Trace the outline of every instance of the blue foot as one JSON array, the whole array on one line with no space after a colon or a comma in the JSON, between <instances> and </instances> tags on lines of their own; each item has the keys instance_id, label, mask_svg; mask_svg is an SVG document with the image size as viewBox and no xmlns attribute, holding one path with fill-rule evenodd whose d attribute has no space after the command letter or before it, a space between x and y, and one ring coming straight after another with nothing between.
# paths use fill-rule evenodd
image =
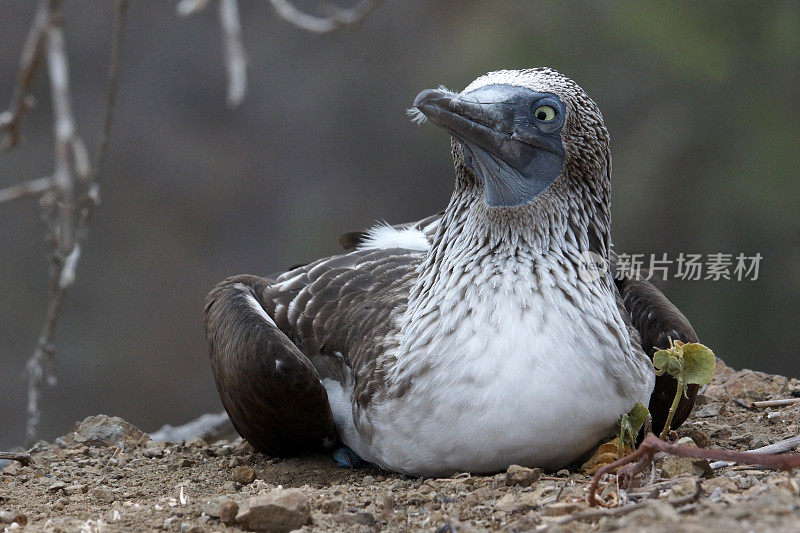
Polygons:
<instances>
[{"instance_id":1,"label":"blue foot","mask_svg":"<svg viewBox=\"0 0 800 533\"><path fill-rule=\"evenodd\" d=\"M348 468L352 469L361 466L366 466L369 464L358 456L353 450L346 446L342 446L333 451L333 458L340 467Z\"/></svg>"}]
</instances>

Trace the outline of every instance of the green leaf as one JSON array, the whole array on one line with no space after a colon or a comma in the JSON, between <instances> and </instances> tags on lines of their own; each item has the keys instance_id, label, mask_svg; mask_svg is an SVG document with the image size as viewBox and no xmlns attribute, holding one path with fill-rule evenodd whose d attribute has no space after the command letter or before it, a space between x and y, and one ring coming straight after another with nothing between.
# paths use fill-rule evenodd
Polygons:
<instances>
[{"instance_id":1,"label":"green leaf","mask_svg":"<svg viewBox=\"0 0 800 533\"><path fill-rule=\"evenodd\" d=\"M667 366L667 372L671 375L677 378L679 376L683 374L684 368L684 364L680 352L676 355L671 355L668 359Z\"/></svg>"},{"instance_id":2,"label":"green leaf","mask_svg":"<svg viewBox=\"0 0 800 533\"><path fill-rule=\"evenodd\" d=\"M655 352L653 356L653 363L656 369L663 373L666 370L666 366L669 359L670 354L670 350L660 350Z\"/></svg>"},{"instance_id":3,"label":"green leaf","mask_svg":"<svg viewBox=\"0 0 800 533\"><path fill-rule=\"evenodd\" d=\"M638 435L638 433L645 422L649 413L648 408L641 403L637 403L633 408L628 415L630 425L634 435Z\"/></svg>"},{"instance_id":4,"label":"green leaf","mask_svg":"<svg viewBox=\"0 0 800 533\"><path fill-rule=\"evenodd\" d=\"M647 407L640 403L637 403L628 414L621 415L617 423L619 431L617 442L617 454L619 458L636 448L636 440L639 432L649 414Z\"/></svg>"},{"instance_id":5,"label":"green leaf","mask_svg":"<svg viewBox=\"0 0 800 533\"><path fill-rule=\"evenodd\" d=\"M693 384L704 385L710 382L714 373L716 361L713 351L701 344L697 343L689 343L682 346L684 367L682 372L684 382L688 384Z\"/></svg>"}]
</instances>

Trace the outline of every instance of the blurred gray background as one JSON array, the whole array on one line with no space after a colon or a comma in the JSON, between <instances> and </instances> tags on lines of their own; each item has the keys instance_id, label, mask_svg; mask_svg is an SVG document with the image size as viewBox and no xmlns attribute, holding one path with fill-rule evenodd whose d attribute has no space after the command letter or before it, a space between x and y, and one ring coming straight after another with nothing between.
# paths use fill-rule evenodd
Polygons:
<instances>
[{"instance_id":1,"label":"blurred gray background","mask_svg":"<svg viewBox=\"0 0 800 533\"><path fill-rule=\"evenodd\" d=\"M96 213L75 284L66 299L56 337L58 386L43 389L41 437L49 440L70 430L75 421L96 413L118 414L147 431L221 409L208 364L201 317L204 296L217 280L236 273L265 274L338 251L338 234L383 220L398 223L426 216L445 206L453 183L448 137L435 127L411 125L404 112L420 90L443 84L457 91L486 70L551 65L574 79L599 103L612 136L614 240L619 253L762 253L759 281L667 281L661 287L692 321L702 340L731 365L799 376L800 257L800 2L538 2L386 1L358 27L323 36L302 32L276 17L265 2L240 1L245 44L250 58L249 93L240 109L227 109L220 33L215 7L187 20L176 16L173 2L133 0L121 60L118 112L102 185L102 205ZM24 364L34 348L46 305L46 249L36 199L0 205L0 449L23 444L25 403ZM108 2L65 2L66 32L77 125L92 148L101 120L113 10ZM24 146L0 156L0 188L50 173L53 165L49 88L42 70L34 91L40 106L23 121ZM10 101L22 45L35 3L1 0L0 5L0 107Z\"/></svg>"}]
</instances>

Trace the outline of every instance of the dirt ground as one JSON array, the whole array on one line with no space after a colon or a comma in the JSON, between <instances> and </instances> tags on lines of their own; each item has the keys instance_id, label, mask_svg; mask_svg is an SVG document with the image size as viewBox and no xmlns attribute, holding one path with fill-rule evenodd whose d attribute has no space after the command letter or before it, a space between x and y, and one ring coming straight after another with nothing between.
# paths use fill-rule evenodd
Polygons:
<instances>
[{"instance_id":1,"label":"dirt ground","mask_svg":"<svg viewBox=\"0 0 800 533\"><path fill-rule=\"evenodd\" d=\"M775 472L742 466L709 469L708 464L667 458L657 459L655 471L640 475L638 487L618 490L611 475L605 484L606 498L619 506L587 514L588 478L576 469L539 475L528 470L487 476L460 475L444 479L415 479L371 468L351 470L337 467L329 455L280 460L256 454L242 441L158 443L120 419L98 416L85 420L75 431L51 443L39 443L32 453L33 465L0 462L0 527L30 531L239 531L248 524L223 516L232 526L226 526L219 517L221 505L230 499L244 509L252 496L295 487L293 498L305 506L303 531L481 531L485 530L614 531L800 531L800 483L796 473ZM678 430L678 437L691 437L698 445L742 450L756 448L798 435L800 428L800 404L774 408L753 408L752 401L800 396L799 381L747 370L736 372L719 363L715 379L702 393L691 419Z\"/></svg>"}]
</instances>

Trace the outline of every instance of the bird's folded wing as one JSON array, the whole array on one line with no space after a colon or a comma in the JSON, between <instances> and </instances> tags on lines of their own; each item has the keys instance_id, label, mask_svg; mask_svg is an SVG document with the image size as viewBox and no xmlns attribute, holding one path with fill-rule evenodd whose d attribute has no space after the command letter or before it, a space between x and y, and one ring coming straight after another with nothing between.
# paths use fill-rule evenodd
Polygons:
<instances>
[{"instance_id":1,"label":"bird's folded wing","mask_svg":"<svg viewBox=\"0 0 800 533\"><path fill-rule=\"evenodd\" d=\"M322 379L331 378L344 383L349 373L356 377L356 394L358 401L367 402L376 386L376 367L392 341L391 336L396 327L396 318L405 311L415 272L424 255L417 251L395 248L376 250L362 250L319 260L289 271L281 275L259 295L265 310L272 318L278 327L311 361Z\"/></svg>"},{"instance_id":2,"label":"bird's folded wing","mask_svg":"<svg viewBox=\"0 0 800 533\"><path fill-rule=\"evenodd\" d=\"M309 360L276 325L264 309L258 296L273 280L247 275L239 275L227 279L217 285L207 296L205 311L205 325L212 370L222 402L234 426L257 450L276 455L295 455L318 448L326 441L335 439L334 423L326 392L315 369Z\"/></svg>"}]
</instances>

